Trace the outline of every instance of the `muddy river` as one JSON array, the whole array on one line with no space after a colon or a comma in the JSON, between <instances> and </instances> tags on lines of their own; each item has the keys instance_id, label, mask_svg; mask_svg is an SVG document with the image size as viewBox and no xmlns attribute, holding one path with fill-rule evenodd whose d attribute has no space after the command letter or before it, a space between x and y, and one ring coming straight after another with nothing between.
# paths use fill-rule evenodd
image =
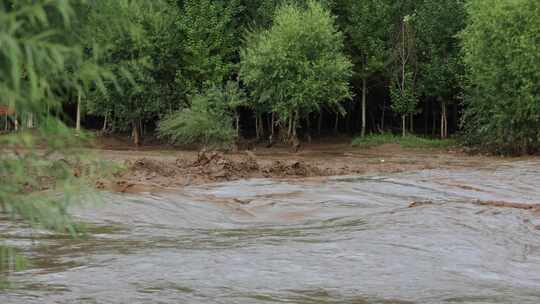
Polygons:
<instances>
[{"instance_id":1,"label":"muddy river","mask_svg":"<svg viewBox=\"0 0 540 304\"><path fill-rule=\"evenodd\" d=\"M470 202L478 199L540 204L540 161L519 161L472 169L432 170L396 174L285 181L251 180L192 187L169 193L128 195L106 194L103 202L74 210L77 217L91 224L88 240L75 240L25 228L17 224L1 224L0 229L10 244L20 247L31 257L32 265L28 270L11 275L12 288L0 291L0 303L413 303L540 303L540 214L530 210L475 205ZM421 203L416 208L409 208L412 201Z\"/></svg>"}]
</instances>

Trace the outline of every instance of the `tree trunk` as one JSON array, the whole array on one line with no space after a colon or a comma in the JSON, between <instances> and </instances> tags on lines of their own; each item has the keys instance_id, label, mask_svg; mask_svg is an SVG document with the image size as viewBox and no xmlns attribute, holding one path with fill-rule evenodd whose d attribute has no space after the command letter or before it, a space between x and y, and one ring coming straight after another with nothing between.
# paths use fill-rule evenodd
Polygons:
<instances>
[{"instance_id":1,"label":"tree trunk","mask_svg":"<svg viewBox=\"0 0 540 304\"><path fill-rule=\"evenodd\" d=\"M235 109L235 120L236 136L238 138L240 138L240 116L237 109Z\"/></svg>"},{"instance_id":2,"label":"tree trunk","mask_svg":"<svg viewBox=\"0 0 540 304\"><path fill-rule=\"evenodd\" d=\"M259 140L260 138L259 120L259 115L257 112L255 115L255 122L256 140Z\"/></svg>"},{"instance_id":3,"label":"tree trunk","mask_svg":"<svg viewBox=\"0 0 540 304\"><path fill-rule=\"evenodd\" d=\"M76 118L76 129L77 133L80 132L81 128L81 96L80 91L77 95L77 101Z\"/></svg>"},{"instance_id":4,"label":"tree trunk","mask_svg":"<svg viewBox=\"0 0 540 304\"><path fill-rule=\"evenodd\" d=\"M423 114L424 118L424 126L423 133L427 135L429 131L428 130L429 111L429 106L428 99L426 99L424 106Z\"/></svg>"},{"instance_id":5,"label":"tree trunk","mask_svg":"<svg viewBox=\"0 0 540 304\"><path fill-rule=\"evenodd\" d=\"M345 121L346 127L346 131L347 133L351 133L351 121L352 115L349 114L349 112L345 115L346 121L345 119L346 123Z\"/></svg>"},{"instance_id":6,"label":"tree trunk","mask_svg":"<svg viewBox=\"0 0 540 304\"><path fill-rule=\"evenodd\" d=\"M364 137L366 133L366 108L367 88L367 80L364 76L362 79L362 92L361 117L361 125L361 136Z\"/></svg>"},{"instance_id":7,"label":"tree trunk","mask_svg":"<svg viewBox=\"0 0 540 304\"><path fill-rule=\"evenodd\" d=\"M294 113L290 114L289 118L288 127L287 140L288 140L292 137L293 123L293 118L294 114L292 114Z\"/></svg>"},{"instance_id":8,"label":"tree trunk","mask_svg":"<svg viewBox=\"0 0 540 304\"><path fill-rule=\"evenodd\" d=\"M411 113L409 118L410 122L409 120L410 128L410 133L413 134L414 134L414 115Z\"/></svg>"},{"instance_id":9,"label":"tree trunk","mask_svg":"<svg viewBox=\"0 0 540 304\"><path fill-rule=\"evenodd\" d=\"M108 114L109 116L108 112L107 112L104 117L104 121L102 129L102 132L104 135L107 129L108 119Z\"/></svg>"},{"instance_id":10,"label":"tree trunk","mask_svg":"<svg viewBox=\"0 0 540 304\"><path fill-rule=\"evenodd\" d=\"M259 123L259 134L260 132L259 137L262 138L263 138L265 134L264 125L264 120L262 116L263 115L259 115L258 121Z\"/></svg>"},{"instance_id":11,"label":"tree trunk","mask_svg":"<svg viewBox=\"0 0 540 304\"><path fill-rule=\"evenodd\" d=\"M298 151L300 148L300 140L299 140L297 131L300 118L299 112L298 111L294 111L296 112L293 115L293 122L292 120L293 125L292 130L292 137L290 140L290 144L291 142L294 153L298 152Z\"/></svg>"},{"instance_id":12,"label":"tree trunk","mask_svg":"<svg viewBox=\"0 0 540 304\"><path fill-rule=\"evenodd\" d=\"M385 128L385 117L386 103L386 99L383 99L383 104L381 118L381 126L380 131L383 132L384 132Z\"/></svg>"},{"instance_id":13,"label":"tree trunk","mask_svg":"<svg viewBox=\"0 0 540 304\"><path fill-rule=\"evenodd\" d=\"M405 137L406 135L406 115L402 115L402 136Z\"/></svg>"},{"instance_id":14,"label":"tree trunk","mask_svg":"<svg viewBox=\"0 0 540 304\"><path fill-rule=\"evenodd\" d=\"M275 129L274 131L275 125L275 114L273 111L271 114L271 126L270 124L271 135L272 141L275 137L274 138L275 133Z\"/></svg>"},{"instance_id":15,"label":"tree trunk","mask_svg":"<svg viewBox=\"0 0 540 304\"><path fill-rule=\"evenodd\" d=\"M339 123L339 114L340 113L336 112L336 116L334 128L334 133L336 134L338 133Z\"/></svg>"},{"instance_id":16,"label":"tree trunk","mask_svg":"<svg viewBox=\"0 0 540 304\"><path fill-rule=\"evenodd\" d=\"M449 135L448 130L448 107L445 103L445 139L448 138Z\"/></svg>"},{"instance_id":17,"label":"tree trunk","mask_svg":"<svg viewBox=\"0 0 540 304\"><path fill-rule=\"evenodd\" d=\"M26 126L28 129L32 129L34 127L33 114L31 113L29 113L27 118L27 122Z\"/></svg>"},{"instance_id":18,"label":"tree trunk","mask_svg":"<svg viewBox=\"0 0 540 304\"><path fill-rule=\"evenodd\" d=\"M134 144L138 147L140 143L139 130L138 121L133 121L132 124L132 139Z\"/></svg>"},{"instance_id":19,"label":"tree trunk","mask_svg":"<svg viewBox=\"0 0 540 304\"><path fill-rule=\"evenodd\" d=\"M273 125L272 121L272 117L271 112L269 116L268 114L266 117L267 118L266 120L266 124L268 128L269 129L267 129L270 135L269 136L273 135L272 134Z\"/></svg>"},{"instance_id":20,"label":"tree trunk","mask_svg":"<svg viewBox=\"0 0 540 304\"><path fill-rule=\"evenodd\" d=\"M294 114L293 113L292 126L292 134L293 138L297 138L297 124L299 117L298 113L296 110Z\"/></svg>"},{"instance_id":21,"label":"tree trunk","mask_svg":"<svg viewBox=\"0 0 540 304\"><path fill-rule=\"evenodd\" d=\"M311 125L310 116L308 113L306 120L306 135L308 143L311 143L312 140L311 135Z\"/></svg>"},{"instance_id":22,"label":"tree trunk","mask_svg":"<svg viewBox=\"0 0 540 304\"><path fill-rule=\"evenodd\" d=\"M437 117L437 113L435 111L435 107L432 107L433 118L432 125L432 136L435 136L436 134Z\"/></svg>"},{"instance_id":23,"label":"tree trunk","mask_svg":"<svg viewBox=\"0 0 540 304\"><path fill-rule=\"evenodd\" d=\"M322 109L319 111L318 124L318 134L320 137L322 130L323 115L323 111Z\"/></svg>"},{"instance_id":24,"label":"tree trunk","mask_svg":"<svg viewBox=\"0 0 540 304\"><path fill-rule=\"evenodd\" d=\"M441 139L446 139L448 135L447 126L448 126L447 119L447 107L445 102L442 102L441 105Z\"/></svg>"}]
</instances>

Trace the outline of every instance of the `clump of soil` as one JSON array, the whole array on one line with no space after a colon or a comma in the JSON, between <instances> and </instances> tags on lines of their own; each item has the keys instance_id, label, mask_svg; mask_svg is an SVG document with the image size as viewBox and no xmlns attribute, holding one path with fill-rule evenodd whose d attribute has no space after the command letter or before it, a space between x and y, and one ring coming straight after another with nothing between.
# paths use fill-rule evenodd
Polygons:
<instances>
[{"instance_id":1,"label":"clump of soil","mask_svg":"<svg viewBox=\"0 0 540 304\"><path fill-rule=\"evenodd\" d=\"M234 160L225 157L223 153L217 152L208 152L203 151L198 154L196 161L190 165L188 165L178 159L176 163L179 164L181 169L185 170L190 174L194 174L202 176L212 181L228 180L247 178L252 176L260 171L260 167L256 160L248 155L248 156L238 160Z\"/></svg>"},{"instance_id":2,"label":"clump of soil","mask_svg":"<svg viewBox=\"0 0 540 304\"><path fill-rule=\"evenodd\" d=\"M266 166L262 169L262 172L265 177L301 177L320 176L324 176L323 172L319 168L305 163L301 161L294 161L288 162L277 160L278 161L273 161L270 165Z\"/></svg>"}]
</instances>

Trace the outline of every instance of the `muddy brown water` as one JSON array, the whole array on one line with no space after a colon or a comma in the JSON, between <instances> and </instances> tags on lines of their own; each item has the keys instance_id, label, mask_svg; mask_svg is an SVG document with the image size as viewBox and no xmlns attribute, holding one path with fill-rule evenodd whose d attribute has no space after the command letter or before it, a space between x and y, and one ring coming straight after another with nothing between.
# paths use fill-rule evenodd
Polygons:
<instances>
[{"instance_id":1,"label":"muddy brown water","mask_svg":"<svg viewBox=\"0 0 540 304\"><path fill-rule=\"evenodd\" d=\"M447 170L428 170L398 174L287 181L254 180L190 187L173 193L130 195L106 194L103 203L73 210L78 218L93 225L87 240L75 240L39 231L31 231L19 224L0 223L0 231L9 243L23 248L33 264L30 269L10 276L11 288L0 291L0 303L540 303L540 215L530 210L481 206L469 203L475 199L533 203L540 203L540 161L519 161L478 168ZM431 203L409 208L411 201Z\"/></svg>"}]
</instances>

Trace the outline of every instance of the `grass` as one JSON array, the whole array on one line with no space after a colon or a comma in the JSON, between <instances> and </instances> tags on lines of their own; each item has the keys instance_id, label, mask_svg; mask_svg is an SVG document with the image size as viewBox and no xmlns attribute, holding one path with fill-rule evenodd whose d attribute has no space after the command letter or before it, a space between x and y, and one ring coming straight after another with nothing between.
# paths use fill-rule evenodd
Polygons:
<instances>
[{"instance_id":1,"label":"grass","mask_svg":"<svg viewBox=\"0 0 540 304\"><path fill-rule=\"evenodd\" d=\"M358 137L353 140L352 146L357 147L372 147L387 144L398 144L405 148L440 149L445 149L453 147L457 145L456 141L452 139L443 139L445 140L421 137L414 135L399 136L389 133L384 133L382 134L374 134L363 137Z\"/></svg>"}]
</instances>

